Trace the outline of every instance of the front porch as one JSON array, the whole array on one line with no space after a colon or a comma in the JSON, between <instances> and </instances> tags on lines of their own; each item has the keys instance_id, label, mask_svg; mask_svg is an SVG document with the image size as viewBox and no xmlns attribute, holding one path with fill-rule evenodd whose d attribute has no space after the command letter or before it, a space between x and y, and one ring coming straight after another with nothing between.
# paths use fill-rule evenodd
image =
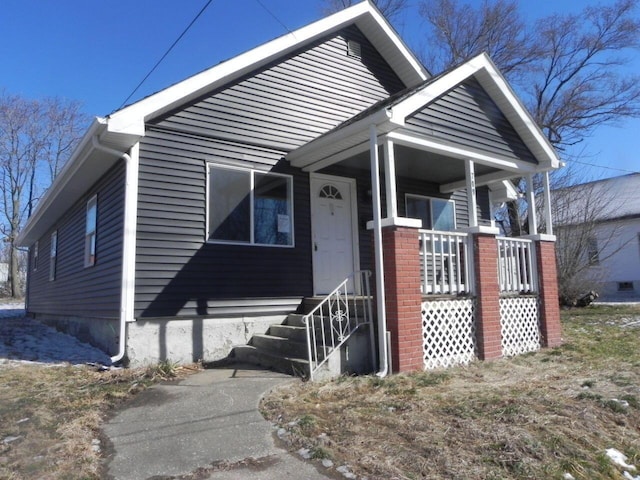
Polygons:
<instances>
[{"instance_id":1,"label":"front porch","mask_svg":"<svg viewBox=\"0 0 640 480\"><path fill-rule=\"evenodd\" d=\"M358 210L373 212L367 227L373 234L373 250L370 263L374 277L379 359L379 373L444 367L473 360L515 355L561 342L554 247L549 198L549 172L560 165L557 156L487 56L482 55L451 71L380 103L288 155L291 164L309 172L323 174L351 170L366 171L370 174L369 203L358 198ZM524 178L527 184L528 230L527 238L504 238L494 224L491 205L517 199L511 180ZM543 185L545 234L538 233L533 175L541 175Z\"/></svg>"}]
</instances>

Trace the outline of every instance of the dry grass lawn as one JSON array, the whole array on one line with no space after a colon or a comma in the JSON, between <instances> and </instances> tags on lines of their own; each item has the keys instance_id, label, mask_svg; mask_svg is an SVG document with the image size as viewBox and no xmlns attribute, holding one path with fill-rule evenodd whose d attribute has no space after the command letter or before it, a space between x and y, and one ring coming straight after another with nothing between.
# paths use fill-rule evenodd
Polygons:
<instances>
[{"instance_id":1,"label":"dry grass lawn","mask_svg":"<svg viewBox=\"0 0 640 480\"><path fill-rule=\"evenodd\" d=\"M9 480L28 479L101 479L99 432L100 426L111 408L155 382L190 372L189 368L177 368L170 364L163 364L153 368L112 370L99 372L87 366L47 366L30 364L19 366L6 366L0 369L0 478Z\"/></svg>"},{"instance_id":2,"label":"dry grass lawn","mask_svg":"<svg viewBox=\"0 0 640 480\"><path fill-rule=\"evenodd\" d=\"M624 471L610 461L604 451L614 447L628 456L628 463L640 465L640 307L596 307L563 312L564 346L493 362L477 362L465 367L380 379L376 377L343 378L323 383L296 383L279 389L263 400L262 409L266 416L289 430L288 438L293 448L310 448L314 458L329 458L339 465L347 464L357 476L372 479L562 479L567 472L577 479L622 479Z\"/></svg>"}]
</instances>

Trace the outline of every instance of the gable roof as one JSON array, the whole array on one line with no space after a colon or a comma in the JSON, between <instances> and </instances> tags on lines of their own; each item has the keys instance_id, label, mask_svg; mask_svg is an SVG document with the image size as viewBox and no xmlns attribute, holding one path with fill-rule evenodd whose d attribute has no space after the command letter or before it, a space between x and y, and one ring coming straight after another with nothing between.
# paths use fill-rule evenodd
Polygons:
<instances>
[{"instance_id":1,"label":"gable roof","mask_svg":"<svg viewBox=\"0 0 640 480\"><path fill-rule=\"evenodd\" d=\"M404 83L410 87L417 85L429 77L429 74L378 10L369 0L362 2L271 41L195 75L120 110L108 116L110 131L128 133L144 133L144 123L169 111L181 104L189 102L218 87L226 84L314 41L338 31L349 25L355 25L360 29Z\"/></svg>"},{"instance_id":2,"label":"gable roof","mask_svg":"<svg viewBox=\"0 0 640 480\"><path fill-rule=\"evenodd\" d=\"M395 95L376 104L330 131L292 152L287 156L293 166L312 169L319 165L326 166L331 163L330 158L342 158L347 152L351 153L368 148L370 126L375 125L379 135L399 130L406 125L406 121L412 114L434 102L443 95L472 77L476 79L511 124L524 143L533 154L541 170L547 170L560 167L560 161L555 151L526 109L486 53L483 53L458 66ZM470 158L468 151L449 149L449 153L460 158ZM490 162L501 159L484 158L479 154L475 160ZM440 146L435 141L431 146L424 142L426 146L438 150Z\"/></svg>"},{"instance_id":3,"label":"gable roof","mask_svg":"<svg viewBox=\"0 0 640 480\"><path fill-rule=\"evenodd\" d=\"M586 222L602 222L635 218L640 218L640 173L629 174L580 184L552 191L552 200L555 207L554 214L554 224L559 226L580 224Z\"/></svg>"},{"instance_id":4,"label":"gable roof","mask_svg":"<svg viewBox=\"0 0 640 480\"><path fill-rule=\"evenodd\" d=\"M428 78L429 74L370 0L366 0L255 48L186 79L102 118L96 118L87 131L75 151L52 185L42 198L17 240L20 246L29 246L43 235L57 220L57 216L45 212L64 212L80 199L88 187L97 181L121 157L96 148L95 140L108 147L119 152L128 152L145 134L145 122L157 117L237 79L311 43L354 24L369 40L408 88L418 85Z\"/></svg>"}]
</instances>

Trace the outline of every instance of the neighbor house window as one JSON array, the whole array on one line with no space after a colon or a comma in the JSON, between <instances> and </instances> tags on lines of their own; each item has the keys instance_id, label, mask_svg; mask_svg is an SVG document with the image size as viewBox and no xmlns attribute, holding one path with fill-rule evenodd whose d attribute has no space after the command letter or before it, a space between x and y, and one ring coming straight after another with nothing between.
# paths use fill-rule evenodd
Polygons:
<instances>
[{"instance_id":1,"label":"neighbor house window","mask_svg":"<svg viewBox=\"0 0 640 480\"><path fill-rule=\"evenodd\" d=\"M452 231L456 229L455 206L455 201L408 194L405 196L406 210L406 216L410 218L417 218L423 220L422 228L431 230Z\"/></svg>"},{"instance_id":2,"label":"neighbor house window","mask_svg":"<svg viewBox=\"0 0 640 480\"><path fill-rule=\"evenodd\" d=\"M51 281L55 280L56 274L57 247L58 249L57 230L51 234L50 255L50 265L49 280Z\"/></svg>"},{"instance_id":3,"label":"neighbor house window","mask_svg":"<svg viewBox=\"0 0 640 480\"><path fill-rule=\"evenodd\" d=\"M618 291L633 291L634 289L634 287L633 282L629 282L618 282Z\"/></svg>"},{"instance_id":4,"label":"neighbor house window","mask_svg":"<svg viewBox=\"0 0 640 480\"><path fill-rule=\"evenodd\" d=\"M96 237L97 215L97 196L94 195L87 203L86 212L85 244L85 262L84 260L85 267L93 266L95 264L96 256Z\"/></svg>"},{"instance_id":5,"label":"neighbor house window","mask_svg":"<svg viewBox=\"0 0 640 480\"><path fill-rule=\"evenodd\" d=\"M597 239L595 237L591 237L587 239L587 256L589 265L599 265L599 255Z\"/></svg>"},{"instance_id":6,"label":"neighbor house window","mask_svg":"<svg viewBox=\"0 0 640 480\"><path fill-rule=\"evenodd\" d=\"M33 248L33 270L37 272L38 266L39 246L39 242L37 241L36 241Z\"/></svg>"},{"instance_id":7,"label":"neighbor house window","mask_svg":"<svg viewBox=\"0 0 640 480\"><path fill-rule=\"evenodd\" d=\"M260 245L293 246L293 229L292 178L285 175L238 169L213 165L208 165L208 226L207 239L211 241Z\"/></svg>"}]
</instances>

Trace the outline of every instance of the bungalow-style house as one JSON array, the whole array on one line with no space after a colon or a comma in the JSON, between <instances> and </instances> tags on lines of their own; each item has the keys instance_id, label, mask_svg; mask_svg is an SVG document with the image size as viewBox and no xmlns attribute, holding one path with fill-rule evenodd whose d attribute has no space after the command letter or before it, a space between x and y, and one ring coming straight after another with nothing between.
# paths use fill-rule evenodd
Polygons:
<instances>
[{"instance_id":1,"label":"bungalow-style house","mask_svg":"<svg viewBox=\"0 0 640 480\"><path fill-rule=\"evenodd\" d=\"M575 266L571 271L575 278L565 280L568 289L577 295L595 291L601 301L640 301L640 172L619 176L580 184L552 191L554 222L557 226L559 265L567 264Z\"/></svg>"},{"instance_id":2,"label":"bungalow-style house","mask_svg":"<svg viewBox=\"0 0 640 480\"><path fill-rule=\"evenodd\" d=\"M89 340L111 354L114 362L218 360L231 354L248 359L275 357L276 344L284 356L313 372L336 348L348 366L374 362L380 373L447 366L453 363L511 355L561 342L553 235L538 235L533 213L528 238L500 238L490 216L490 203L509 200L508 179L544 175L559 166L558 157L489 57L483 54L435 77L429 74L373 4L365 1L238 56L102 118L96 118L73 155L20 234L19 244L30 249L27 313Z\"/></svg>"}]
</instances>

